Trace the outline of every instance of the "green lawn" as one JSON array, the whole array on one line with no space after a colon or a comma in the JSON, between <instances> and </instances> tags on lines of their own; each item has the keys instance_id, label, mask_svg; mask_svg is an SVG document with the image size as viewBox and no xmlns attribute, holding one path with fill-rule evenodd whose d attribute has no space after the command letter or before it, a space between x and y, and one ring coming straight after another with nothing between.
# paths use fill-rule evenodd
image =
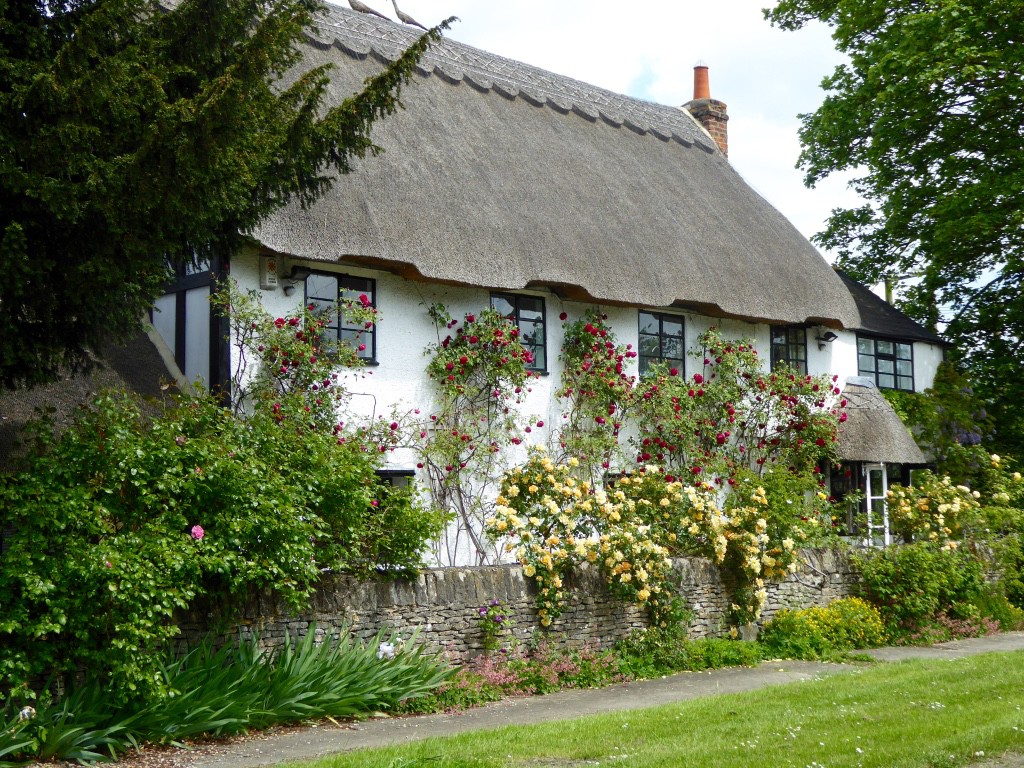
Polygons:
<instances>
[{"instance_id":1,"label":"green lawn","mask_svg":"<svg viewBox=\"0 0 1024 768\"><path fill-rule=\"evenodd\" d=\"M305 764L309 768L471 768L501 766L532 768L573 768L596 765L630 768L639 767L822 766L836 768L843 766L962 766L1006 751L1024 751L1024 652L983 655L965 659L881 664L807 682L788 684L748 693L710 697L658 708L527 727L512 727L420 742L400 748L353 752Z\"/></svg>"}]
</instances>

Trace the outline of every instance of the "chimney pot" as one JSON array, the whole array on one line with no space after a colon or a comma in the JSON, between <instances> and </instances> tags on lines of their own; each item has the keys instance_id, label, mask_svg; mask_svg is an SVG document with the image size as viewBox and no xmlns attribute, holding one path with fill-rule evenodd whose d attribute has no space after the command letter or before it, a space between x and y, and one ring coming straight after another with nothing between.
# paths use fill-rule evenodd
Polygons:
<instances>
[{"instance_id":1,"label":"chimney pot","mask_svg":"<svg viewBox=\"0 0 1024 768\"><path fill-rule=\"evenodd\" d=\"M694 91L693 100L706 99L710 99L710 93L708 71L708 66L699 64L694 67Z\"/></svg>"},{"instance_id":2,"label":"chimney pot","mask_svg":"<svg viewBox=\"0 0 1024 768\"><path fill-rule=\"evenodd\" d=\"M728 157L727 107L725 103L711 98L708 73L708 67L702 63L698 63L694 68L694 98L683 106L708 132L724 155Z\"/></svg>"}]
</instances>

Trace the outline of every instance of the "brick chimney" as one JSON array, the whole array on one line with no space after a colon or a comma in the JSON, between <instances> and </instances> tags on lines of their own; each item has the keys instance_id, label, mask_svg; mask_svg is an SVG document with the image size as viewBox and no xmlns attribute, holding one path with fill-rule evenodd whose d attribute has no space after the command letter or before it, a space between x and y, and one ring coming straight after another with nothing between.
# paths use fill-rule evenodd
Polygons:
<instances>
[{"instance_id":1,"label":"brick chimney","mask_svg":"<svg viewBox=\"0 0 1024 768\"><path fill-rule=\"evenodd\" d=\"M725 156L728 157L727 107L725 103L711 98L710 93L708 74L708 66L701 64L694 66L694 98L683 106L709 133Z\"/></svg>"}]
</instances>

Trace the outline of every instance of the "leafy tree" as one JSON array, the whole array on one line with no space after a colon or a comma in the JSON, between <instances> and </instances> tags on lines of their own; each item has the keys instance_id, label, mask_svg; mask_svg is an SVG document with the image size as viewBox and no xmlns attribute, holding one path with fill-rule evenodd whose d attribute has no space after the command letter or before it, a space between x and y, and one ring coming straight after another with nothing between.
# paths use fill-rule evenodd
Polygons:
<instances>
[{"instance_id":1,"label":"leafy tree","mask_svg":"<svg viewBox=\"0 0 1024 768\"><path fill-rule=\"evenodd\" d=\"M933 328L942 324L972 373L981 395L990 401L1001 449L1017 453L1024 443L1024 421L1015 406L1024 394L1018 372L1024 359L1024 293L1024 153L1020 152L1024 94L1024 46L1024 5L1017 0L781 0L765 17L783 29L798 29L814 19L830 25L839 50L850 58L822 82L827 97L815 113L802 116L800 164L808 186L836 171L852 171L858 175L850 184L867 202L862 207L835 211L815 241L838 252L841 264L858 278L898 280L912 275L902 307Z\"/></svg>"},{"instance_id":2,"label":"leafy tree","mask_svg":"<svg viewBox=\"0 0 1024 768\"><path fill-rule=\"evenodd\" d=\"M299 72L300 44L322 5L316 0L184 0L160 4L154 0L0 0L0 247L5 273L0 289L0 380L7 388L53 380L62 366L83 367L99 343L133 331L168 277L168 266L230 253L259 221L293 198L309 204L330 185L329 172L347 173L353 159L377 152L368 135L372 122L397 110L400 86L409 78L418 59L448 22L428 32L357 94L328 109L324 104L329 78L327 66Z\"/></svg>"}]
</instances>

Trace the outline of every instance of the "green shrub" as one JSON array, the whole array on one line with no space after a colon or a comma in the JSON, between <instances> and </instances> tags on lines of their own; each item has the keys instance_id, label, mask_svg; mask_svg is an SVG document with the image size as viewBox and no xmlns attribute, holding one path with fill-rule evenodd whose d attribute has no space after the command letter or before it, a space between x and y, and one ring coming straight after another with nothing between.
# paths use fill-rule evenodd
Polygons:
<instances>
[{"instance_id":1,"label":"green shrub","mask_svg":"<svg viewBox=\"0 0 1024 768\"><path fill-rule=\"evenodd\" d=\"M687 664L683 671L698 671L736 666L753 666L759 663L763 658L761 650L756 643L720 638L703 638L690 641L685 646L688 656Z\"/></svg>"},{"instance_id":2,"label":"green shrub","mask_svg":"<svg viewBox=\"0 0 1024 768\"><path fill-rule=\"evenodd\" d=\"M152 418L146 418L138 402L126 395L104 394L59 437L39 427L37 447L25 472L0 479L0 530L5 530L4 556L0 560L0 678L13 687L55 675L70 681L77 670L86 669L104 679L114 701L164 694L168 689L158 670L159 652L177 632L174 615L204 594L229 606L250 587L275 589L294 605L302 604L325 568L365 575L382 568L391 574L417 567L424 544L442 527L442 517L420 510L409 492L386 486L375 474L378 456L358 442L340 442L333 433L278 420L272 412L259 411L242 420L208 397L181 398Z\"/></svg>"},{"instance_id":3,"label":"green shrub","mask_svg":"<svg viewBox=\"0 0 1024 768\"><path fill-rule=\"evenodd\" d=\"M1010 602L1004 590L1004 584L986 584L973 602L980 616L989 618L997 622L1001 631L1014 631L1024 628L1024 610Z\"/></svg>"},{"instance_id":4,"label":"green shrub","mask_svg":"<svg viewBox=\"0 0 1024 768\"><path fill-rule=\"evenodd\" d=\"M1016 514L1004 516L1003 523L1005 527L992 539L991 546L1000 575L1000 582L1005 596L1010 603L1018 608L1024 608L1024 519L1019 510L1013 510Z\"/></svg>"},{"instance_id":5,"label":"green shrub","mask_svg":"<svg viewBox=\"0 0 1024 768\"><path fill-rule=\"evenodd\" d=\"M881 645L885 639L885 632L880 614L874 607L857 598L847 598L835 601L826 607L815 607L799 610L781 609L763 628L760 640L767 654L779 657L811 660L838 656L850 650Z\"/></svg>"},{"instance_id":6,"label":"green shrub","mask_svg":"<svg viewBox=\"0 0 1024 768\"><path fill-rule=\"evenodd\" d=\"M928 622L940 613L960 618L982 591L984 583L982 563L969 552L958 548L940 547L928 542L893 546L861 553L852 560L861 577L859 589L863 597L880 610L888 632L895 635L911 631Z\"/></svg>"},{"instance_id":7,"label":"green shrub","mask_svg":"<svg viewBox=\"0 0 1024 768\"><path fill-rule=\"evenodd\" d=\"M684 625L674 625L667 628L652 628L635 631L614 646L622 672L634 678L652 678L683 671L698 671L729 666L752 666L761 660L760 649L757 644L738 641L713 638L689 640Z\"/></svg>"},{"instance_id":8,"label":"green shrub","mask_svg":"<svg viewBox=\"0 0 1024 768\"><path fill-rule=\"evenodd\" d=\"M651 678L685 669L688 657L686 647L688 640L685 625L674 624L664 628L655 627L635 630L615 645L615 652L619 656L621 666L624 672L634 678Z\"/></svg>"}]
</instances>

